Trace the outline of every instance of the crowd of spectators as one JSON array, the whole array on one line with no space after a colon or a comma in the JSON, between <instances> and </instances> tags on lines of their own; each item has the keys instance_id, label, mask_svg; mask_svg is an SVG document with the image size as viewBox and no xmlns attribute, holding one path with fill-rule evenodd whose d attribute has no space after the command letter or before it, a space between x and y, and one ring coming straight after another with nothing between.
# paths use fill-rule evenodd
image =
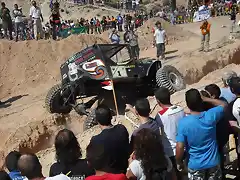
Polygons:
<instances>
[{"instance_id":1,"label":"crowd of spectators","mask_svg":"<svg viewBox=\"0 0 240 180\"><path fill-rule=\"evenodd\" d=\"M100 105L96 110L96 119L101 129L100 134L92 137L86 151L86 158L82 159L82 151L76 137L72 131L67 129L60 130L55 138L55 151L56 162L51 165L49 172L49 177L44 177L42 171L42 167L37 156L35 154L13 151L6 156L5 165L8 172L0 171L0 180L34 180L38 179L59 180L81 179L92 180L178 180L184 179L184 172L188 171L188 176L190 180L220 180L225 179L225 172L224 165L225 161L223 148L228 143L229 135L234 133L237 147L238 145L238 135L240 131L240 79L235 72L230 71L225 73L223 77L224 87L220 88L215 84L207 85L204 90L190 89L185 93L185 98L187 110L180 106L171 103L171 95L167 88L161 87L155 91L155 98L161 110L157 114L155 118L150 117L150 105L148 99L139 99L134 106L127 104L125 108L135 114L139 121L140 126L130 136L125 126L121 124L112 125L112 112L106 105ZM238 161L238 170L240 167L240 159L239 152L237 149Z\"/></svg>"},{"instance_id":2,"label":"crowd of spectators","mask_svg":"<svg viewBox=\"0 0 240 180\"><path fill-rule=\"evenodd\" d=\"M48 21L43 25L44 20L42 15L41 8L37 5L36 1L32 1L32 6L30 9L29 17L24 15L21 8L19 8L17 4L14 5L14 9L11 13L3 1L1 4L0 17L2 21L0 34L0 38L6 38L12 40L14 36L16 41L20 40L41 39L48 39L51 37L56 40L58 36L59 37L66 38L70 33L74 33L75 30L76 33L99 34L107 30L111 29L115 29L121 32L123 29L127 29L133 25L136 29L143 24L143 22L149 18L149 16L143 12L138 12L133 15L127 14L120 14L115 17L113 16L104 16L100 18L94 17L90 19L80 18L75 21L71 20L62 20L59 7L59 3L54 3L51 10L51 15Z\"/></svg>"}]
</instances>

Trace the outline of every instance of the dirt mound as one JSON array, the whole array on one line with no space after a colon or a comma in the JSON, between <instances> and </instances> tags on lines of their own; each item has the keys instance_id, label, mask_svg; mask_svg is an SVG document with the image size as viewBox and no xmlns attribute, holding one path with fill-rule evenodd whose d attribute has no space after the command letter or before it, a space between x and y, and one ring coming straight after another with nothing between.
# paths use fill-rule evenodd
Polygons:
<instances>
[{"instance_id":1,"label":"dirt mound","mask_svg":"<svg viewBox=\"0 0 240 180\"><path fill-rule=\"evenodd\" d=\"M30 88L35 88L41 84L54 81L59 80L59 73L60 64L64 62L68 58L75 53L86 47L95 43L105 43L109 42L101 37L92 35L79 35L77 36L70 36L69 38L59 41L45 40L37 41L39 42L33 41L16 42L2 41L0 43L0 83L0 99L8 94L18 92L19 90L26 91Z\"/></svg>"},{"instance_id":2,"label":"dirt mound","mask_svg":"<svg viewBox=\"0 0 240 180\"><path fill-rule=\"evenodd\" d=\"M186 41L187 40L191 37L195 37L197 35L193 33L182 28L178 26L171 25L171 24L165 21L161 21L162 25L166 32L168 37L169 43L169 45L176 43L178 41L182 41L182 40ZM152 46L153 37L152 28L154 28L157 21L159 21L159 18L153 18L148 20L147 20L142 27L138 28L139 39L140 45L143 49L144 48L148 47L148 45Z\"/></svg>"}]
</instances>

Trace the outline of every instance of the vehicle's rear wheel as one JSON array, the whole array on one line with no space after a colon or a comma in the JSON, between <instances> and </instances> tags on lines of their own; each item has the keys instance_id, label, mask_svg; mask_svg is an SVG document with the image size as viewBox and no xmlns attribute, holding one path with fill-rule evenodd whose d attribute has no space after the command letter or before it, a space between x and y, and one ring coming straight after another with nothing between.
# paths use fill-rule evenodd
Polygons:
<instances>
[{"instance_id":1,"label":"vehicle's rear wheel","mask_svg":"<svg viewBox=\"0 0 240 180\"><path fill-rule=\"evenodd\" d=\"M158 86L161 87L166 87L170 92L172 94L177 91L179 91L185 88L186 86L184 79L182 75L175 67L168 65L166 65L159 69L156 74L156 81Z\"/></svg>"},{"instance_id":2,"label":"vehicle's rear wheel","mask_svg":"<svg viewBox=\"0 0 240 180\"><path fill-rule=\"evenodd\" d=\"M85 120L83 125L83 129L84 131L89 129L96 125L97 125L96 116L96 109L92 109L94 110L91 110L89 114Z\"/></svg>"},{"instance_id":3,"label":"vehicle's rear wheel","mask_svg":"<svg viewBox=\"0 0 240 180\"><path fill-rule=\"evenodd\" d=\"M64 100L62 96L61 95L62 85L60 84L56 84L58 85L53 86L49 91L46 97L45 102L45 106L48 112L51 113L56 113L67 114L71 112L72 108L73 107L67 104L64 104Z\"/></svg>"}]
</instances>

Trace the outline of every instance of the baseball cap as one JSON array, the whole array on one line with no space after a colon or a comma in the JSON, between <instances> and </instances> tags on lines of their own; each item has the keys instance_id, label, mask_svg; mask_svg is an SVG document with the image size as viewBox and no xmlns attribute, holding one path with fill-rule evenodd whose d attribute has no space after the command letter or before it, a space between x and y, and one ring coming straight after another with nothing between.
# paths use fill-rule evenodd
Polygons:
<instances>
[{"instance_id":1,"label":"baseball cap","mask_svg":"<svg viewBox=\"0 0 240 180\"><path fill-rule=\"evenodd\" d=\"M231 70L230 71L224 72L223 77L222 75L222 80L226 82L227 85L229 85L229 80L233 77L237 77L237 73Z\"/></svg>"}]
</instances>

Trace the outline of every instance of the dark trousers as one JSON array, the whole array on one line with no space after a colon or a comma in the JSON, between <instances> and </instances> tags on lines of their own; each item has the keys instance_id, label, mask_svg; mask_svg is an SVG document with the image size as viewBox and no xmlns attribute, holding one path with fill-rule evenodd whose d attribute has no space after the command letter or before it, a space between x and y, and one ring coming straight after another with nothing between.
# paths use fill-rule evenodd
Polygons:
<instances>
[{"instance_id":1,"label":"dark trousers","mask_svg":"<svg viewBox=\"0 0 240 180\"><path fill-rule=\"evenodd\" d=\"M179 170L178 172L176 160L175 156L170 156L172 157L169 157L171 161L177 177L177 180L181 180L182 178L181 172Z\"/></svg>"},{"instance_id":2,"label":"dark trousers","mask_svg":"<svg viewBox=\"0 0 240 180\"><path fill-rule=\"evenodd\" d=\"M163 43L158 43L160 44L156 44L157 52L157 58L161 57L164 58L165 50L165 44Z\"/></svg>"},{"instance_id":3,"label":"dark trousers","mask_svg":"<svg viewBox=\"0 0 240 180\"><path fill-rule=\"evenodd\" d=\"M11 40L13 39L12 34L13 29L13 25L12 22L6 21L2 21L2 24L4 32L4 36L7 37L8 37L8 35L7 30L9 32L9 36Z\"/></svg>"}]
</instances>

